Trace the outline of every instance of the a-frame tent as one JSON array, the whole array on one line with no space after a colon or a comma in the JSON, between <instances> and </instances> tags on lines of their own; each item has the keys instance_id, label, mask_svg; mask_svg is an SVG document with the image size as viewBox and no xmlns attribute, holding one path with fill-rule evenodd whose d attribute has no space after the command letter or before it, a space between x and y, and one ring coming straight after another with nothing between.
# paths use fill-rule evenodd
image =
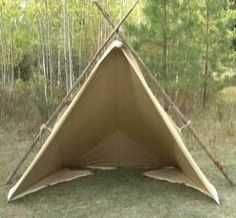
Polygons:
<instances>
[{"instance_id":1,"label":"a-frame tent","mask_svg":"<svg viewBox=\"0 0 236 218\"><path fill-rule=\"evenodd\" d=\"M80 177L93 174L90 170L83 170L86 166L99 167L149 168L155 169L144 173L144 175L154 178L187 185L200 191L209 196L219 203L218 195L216 189L210 183L194 161L187 149L176 126L155 97L148 86L139 66L135 58L128 48L118 41L114 41L100 59L92 71L90 75L60 119L55 125L50 135L26 171L17 183L10 190L8 194L8 201L19 198L48 186Z\"/></svg>"}]
</instances>

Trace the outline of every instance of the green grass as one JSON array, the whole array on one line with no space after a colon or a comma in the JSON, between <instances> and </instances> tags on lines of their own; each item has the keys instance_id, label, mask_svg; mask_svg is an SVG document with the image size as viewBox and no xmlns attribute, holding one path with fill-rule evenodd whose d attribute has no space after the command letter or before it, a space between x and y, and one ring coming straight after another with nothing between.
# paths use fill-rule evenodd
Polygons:
<instances>
[{"instance_id":1,"label":"green grass","mask_svg":"<svg viewBox=\"0 0 236 218\"><path fill-rule=\"evenodd\" d=\"M212 200L199 192L181 185L167 183L147 178L141 175L143 171L137 170L131 170L119 169L112 171L95 171L95 175L82 178L70 182L57 185L43 190L11 203L6 204L6 194L9 187L4 186L3 184L10 171L16 165L17 161L24 153L29 143L31 136L29 136L17 127L12 126L8 128L0 128L0 217L97 217L162 217L178 217L182 218L199 217L236 217L236 187L231 187L227 182L219 173L203 152L195 145L188 146L194 158L208 178L216 187L220 196L221 205L219 206ZM210 145L210 149L217 155L218 159L223 161L225 168L229 173L232 178L236 181L236 130L236 124L235 120L216 121L214 113L201 113L198 121L194 123L204 141Z\"/></svg>"}]
</instances>

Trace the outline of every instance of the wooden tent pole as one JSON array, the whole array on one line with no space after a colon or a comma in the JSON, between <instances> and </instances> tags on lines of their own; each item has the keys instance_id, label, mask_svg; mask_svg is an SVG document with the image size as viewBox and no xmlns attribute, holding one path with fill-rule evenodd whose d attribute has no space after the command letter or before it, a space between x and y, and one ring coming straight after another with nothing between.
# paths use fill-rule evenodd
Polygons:
<instances>
[{"instance_id":1,"label":"wooden tent pole","mask_svg":"<svg viewBox=\"0 0 236 218\"><path fill-rule=\"evenodd\" d=\"M103 44L93 57L81 74L75 82L72 88L71 89L64 98L61 103L52 114L48 120L42 127L29 148L23 157L19 162L15 168L8 177L5 183L6 185L11 183L12 178L13 178L26 159L37 144L43 134L47 128L56 117L58 114L68 101L72 94L72 93L83 78L92 65L95 63L99 55L102 51L107 45L112 38L118 31L120 27L131 13L134 9L140 0L137 0L122 19L120 21L116 26L114 24L114 28Z\"/></svg>"},{"instance_id":2,"label":"wooden tent pole","mask_svg":"<svg viewBox=\"0 0 236 218\"><path fill-rule=\"evenodd\" d=\"M228 175L224 170L220 162L215 159L207 147L197 134L197 132L189 122L189 121L179 109L172 100L162 87L156 78L155 78L153 73L147 66L139 55L128 42L123 34L118 31L117 33L123 42L126 47L132 52L135 57L140 63L147 73L147 74L153 81L161 94L167 102L174 110L177 115L181 118L182 122L186 124L186 128L189 130L200 146L205 152L222 174L228 182L232 185L234 185L233 181L230 179ZM102 8L98 2L94 1L94 3L98 9L100 11L111 26L114 27L114 23L110 15Z\"/></svg>"}]
</instances>

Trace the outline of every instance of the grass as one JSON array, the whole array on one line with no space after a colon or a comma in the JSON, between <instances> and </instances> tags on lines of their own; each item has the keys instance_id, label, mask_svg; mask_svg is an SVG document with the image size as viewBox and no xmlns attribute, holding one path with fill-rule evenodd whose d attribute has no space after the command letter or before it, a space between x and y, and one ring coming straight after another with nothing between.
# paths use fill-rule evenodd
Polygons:
<instances>
[{"instance_id":1,"label":"grass","mask_svg":"<svg viewBox=\"0 0 236 218\"><path fill-rule=\"evenodd\" d=\"M199 217L236 217L236 187L231 187L216 169L203 152L188 139L188 146L194 158L209 179L216 187L220 196L221 205L219 206L206 196L192 189L180 185L163 182L141 176L142 171L138 170L132 170L118 169L114 171L95 171L95 175L82 178L66 183L61 184L48 188L17 201L7 204L6 201L6 194L9 187L4 186L3 184L10 171L16 165L17 161L24 153L32 137L25 133L23 127L9 125L8 127L0 128L0 211L0 217L97 217L162 217L178 217L182 218ZM211 150L223 163L233 180L236 181L236 123L234 118L217 121L215 113L207 112L198 113L193 119L195 120L194 125Z\"/></svg>"}]
</instances>

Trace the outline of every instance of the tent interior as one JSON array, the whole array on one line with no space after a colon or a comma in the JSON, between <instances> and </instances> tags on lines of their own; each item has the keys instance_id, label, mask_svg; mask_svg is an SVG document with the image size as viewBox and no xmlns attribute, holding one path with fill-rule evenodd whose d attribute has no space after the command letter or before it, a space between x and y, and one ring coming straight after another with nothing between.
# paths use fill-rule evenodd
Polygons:
<instances>
[{"instance_id":1,"label":"tent interior","mask_svg":"<svg viewBox=\"0 0 236 218\"><path fill-rule=\"evenodd\" d=\"M149 169L144 175L154 178L184 184L194 188L206 194L211 197L217 202L219 202L217 193L214 187L208 181L192 158L182 140L181 135L171 119L164 110L149 88L139 67L137 62L131 52L120 42L114 41L99 61L82 87L66 110L55 125L50 135L35 158L21 178L11 190L8 195L8 200L12 200L18 198L47 186L74 179L83 176L91 175L92 171L84 168L89 167L111 167L140 168Z\"/></svg>"}]
</instances>

